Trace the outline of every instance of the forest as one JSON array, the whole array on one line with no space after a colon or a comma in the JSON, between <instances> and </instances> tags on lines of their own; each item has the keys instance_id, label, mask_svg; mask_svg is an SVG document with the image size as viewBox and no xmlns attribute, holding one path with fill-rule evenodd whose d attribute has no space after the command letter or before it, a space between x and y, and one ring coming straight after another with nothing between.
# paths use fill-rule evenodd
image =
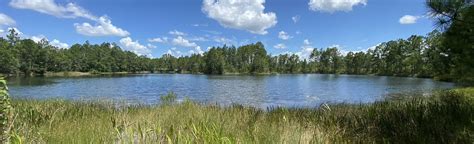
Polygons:
<instances>
[{"instance_id":1,"label":"forest","mask_svg":"<svg viewBox=\"0 0 474 144\"><path fill-rule=\"evenodd\" d=\"M338 47L320 48L314 48L309 58L302 58L295 54L287 54L273 55L268 53L265 47L261 42L240 46L229 46L213 47L203 54L195 54L188 56L176 57L169 54L165 54L159 58L151 58L137 55L132 52L124 50L114 43L90 44L87 40L84 44L76 44L67 49L61 49L51 46L46 39L36 42L30 39L21 39L15 29L10 29L6 38L0 37L0 73L8 74L41 75L47 72L61 72L68 71L91 72L136 72L147 71L157 73L174 73L237 74L305 73L346 74L364 74L394 76L432 77L442 80L451 81L474 81L474 38L472 34L474 30L474 8L465 3L446 5L442 3L430 3L431 11L439 13L437 18L436 29L425 36L413 35L405 39L393 40L379 44L374 48L366 51L350 52L343 55Z\"/></svg>"}]
</instances>

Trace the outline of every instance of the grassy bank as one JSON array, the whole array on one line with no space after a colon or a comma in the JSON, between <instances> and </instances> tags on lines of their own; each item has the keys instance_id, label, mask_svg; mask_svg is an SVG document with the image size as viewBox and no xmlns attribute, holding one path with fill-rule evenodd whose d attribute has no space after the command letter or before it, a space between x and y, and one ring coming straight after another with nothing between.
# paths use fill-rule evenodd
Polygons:
<instances>
[{"instance_id":1,"label":"grassy bank","mask_svg":"<svg viewBox=\"0 0 474 144\"><path fill-rule=\"evenodd\" d=\"M162 98L168 102L162 105L148 106L119 107L103 102L74 102L58 100L13 100L14 114L14 125L12 131L12 140L27 143L101 143L127 142L204 143L289 143L365 142L418 143L472 143L474 138L474 88L461 89L441 92L427 98L411 98L402 100L382 102L366 105L350 105L346 104L330 105L323 105L318 108L271 108L264 110L240 106L222 107L202 105L187 101L179 104L172 104L173 95Z\"/></svg>"}]
</instances>

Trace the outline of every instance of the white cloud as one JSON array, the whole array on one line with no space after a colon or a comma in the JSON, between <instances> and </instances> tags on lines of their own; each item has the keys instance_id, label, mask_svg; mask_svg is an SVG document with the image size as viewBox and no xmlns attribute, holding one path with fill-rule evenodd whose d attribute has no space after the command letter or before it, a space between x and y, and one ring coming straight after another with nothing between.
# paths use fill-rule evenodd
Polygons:
<instances>
[{"instance_id":1,"label":"white cloud","mask_svg":"<svg viewBox=\"0 0 474 144\"><path fill-rule=\"evenodd\" d=\"M183 52L179 50L177 49L179 48L173 47L166 52L166 54L169 54L175 57L190 56L188 55L197 54L202 55L204 52L201 48L200 46L196 46L196 47L193 48L195 49L190 50L186 53L187 52Z\"/></svg>"},{"instance_id":2,"label":"white cloud","mask_svg":"<svg viewBox=\"0 0 474 144\"><path fill-rule=\"evenodd\" d=\"M333 45L328 46L328 48L337 48L341 55L345 56L346 55L350 52L360 52L358 51L345 50L341 45L337 44L333 44Z\"/></svg>"},{"instance_id":3,"label":"white cloud","mask_svg":"<svg viewBox=\"0 0 474 144\"><path fill-rule=\"evenodd\" d=\"M64 48L69 48L69 45L67 43L63 43L56 39L52 39L54 40L50 42L50 45L60 48L66 49Z\"/></svg>"},{"instance_id":4,"label":"white cloud","mask_svg":"<svg viewBox=\"0 0 474 144\"><path fill-rule=\"evenodd\" d=\"M14 29L17 34L21 36L21 35L25 34L18 29L19 28L13 27L9 27L7 30L8 33L11 29Z\"/></svg>"},{"instance_id":5,"label":"white cloud","mask_svg":"<svg viewBox=\"0 0 474 144\"><path fill-rule=\"evenodd\" d=\"M214 41L222 44L227 44L227 45L231 44L235 44L236 42L233 40L228 38L222 37L216 37L215 36Z\"/></svg>"},{"instance_id":6,"label":"white cloud","mask_svg":"<svg viewBox=\"0 0 474 144\"><path fill-rule=\"evenodd\" d=\"M35 42L35 43L39 43L42 39L46 39L47 41L47 38L43 35L39 35L35 36L32 36L27 39L29 39Z\"/></svg>"},{"instance_id":7,"label":"white cloud","mask_svg":"<svg viewBox=\"0 0 474 144\"><path fill-rule=\"evenodd\" d=\"M158 38L160 37L156 38L148 39L149 42L154 42L163 43L167 43L168 41L168 37L166 37Z\"/></svg>"},{"instance_id":8,"label":"white cloud","mask_svg":"<svg viewBox=\"0 0 474 144\"><path fill-rule=\"evenodd\" d=\"M417 19L421 18L419 16L405 15L403 16L399 19L399 23L402 24L412 24L416 23Z\"/></svg>"},{"instance_id":9,"label":"white cloud","mask_svg":"<svg viewBox=\"0 0 474 144\"><path fill-rule=\"evenodd\" d=\"M264 7L265 0L204 0L203 2L202 11L206 13L208 17L215 20L219 22L219 24L225 27L230 28L248 31L255 34L259 34L263 35L269 33L265 30L272 27L277 24L277 18L275 13L271 12L264 13L265 5Z\"/></svg>"},{"instance_id":10,"label":"white cloud","mask_svg":"<svg viewBox=\"0 0 474 144\"><path fill-rule=\"evenodd\" d=\"M202 55L204 52L201 48L200 46L197 46L193 49L195 50L191 50L190 49L189 54L198 54Z\"/></svg>"},{"instance_id":11,"label":"white cloud","mask_svg":"<svg viewBox=\"0 0 474 144\"><path fill-rule=\"evenodd\" d=\"M286 45L282 43L278 43L280 44L274 45L274 48L279 49L285 49L286 47Z\"/></svg>"},{"instance_id":12,"label":"white cloud","mask_svg":"<svg viewBox=\"0 0 474 144\"><path fill-rule=\"evenodd\" d=\"M375 50L376 47L382 44L380 43L379 43L375 45L367 48L365 51L371 50Z\"/></svg>"},{"instance_id":13,"label":"white cloud","mask_svg":"<svg viewBox=\"0 0 474 144\"><path fill-rule=\"evenodd\" d=\"M196 47L197 45L197 44L186 39L181 36L179 36L177 37L172 40L172 44L177 46L188 47Z\"/></svg>"},{"instance_id":14,"label":"white cloud","mask_svg":"<svg viewBox=\"0 0 474 144\"><path fill-rule=\"evenodd\" d=\"M178 50L174 47L170 49L165 53L168 54L169 54L175 57L180 57L184 54L182 52Z\"/></svg>"},{"instance_id":15,"label":"white cloud","mask_svg":"<svg viewBox=\"0 0 474 144\"><path fill-rule=\"evenodd\" d=\"M79 17L86 18L91 20L95 20L98 18L97 17L93 15L86 10L79 6L73 3L68 3L65 5L61 5L57 3L53 0L13 0L9 3L12 7L20 9L28 9L36 11L42 13L51 15L62 18L75 18Z\"/></svg>"},{"instance_id":16,"label":"white cloud","mask_svg":"<svg viewBox=\"0 0 474 144\"><path fill-rule=\"evenodd\" d=\"M30 39L37 43L41 41L43 39L48 39L43 35L37 35L39 36L34 36L30 37Z\"/></svg>"},{"instance_id":17,"label":"white cloud","mask_svg":"<svg viewBox=\"0 0 474 144\"><path fill-rule=\"evenodd\" d=\"M283 31L280 31L278 37L283 40L287 40L291 38L293 37L289 35L287 35L289 34Z\"/></svg>"},{"instance_id":18,"label":"white cloud","mask_svg":"<svg viewBox=\"0 0 474 144\"><path fill-rule=\"evenodd\" d=\"M359 5L367 5L367 0L310 0L310 2L308 4L310 8L309 9L313 11L317 11L324 12L332 13L338 11L351 11L354 6Z\"/></svg>"},{"instance_id":19,"label":"white cloud","mask_svg":"<svg viewBox=\"0 0 474 144\"><path fill-rule=\"evenodd\" d=\"M24 9L28 9L36 11L42 13L55 16L61 18L85 18L96 22L97 24L93 26L89 23L86 22L81 24L76 23L74 24L76 31L80 34L88 36L117 36L124 37L129 35L129 32L113 25L109 18L105 16L98 17L94 15L85 9L79 6L74 3L68 3L64 5L55 2L55 0L13 0L9 3L13 8Z\"/></svg>"},{"instance_id":20,"label":"white cloud","mask_svg":"<svg viewBox=\"0 0 474 144\"><path fill-rule=\"evenodd\" d=\"M294 23L296 23L300 20L300 16L298 15L294 16L293 15L292 19Z\"/></svg>"},{"instance_id":21,"label":"white cloud","mask_svg":"<svg viewBox=\"0 0 474 144\"><path fill-rule=\"evenodd\" d=\"M77 24L79 23L74 24L77 32L80 34L88 36L116 36L125 37L129 35L130 33L127 31L117 27L112 24L109 18L103 16L98 19L98 24L97 24L93 26L90 24L86 22L87 23Z\"/></svg>"},{"instance_id":22,"label":"white cloud","mask_svg":"<svg viewBox=\"0 0 474 144\"><path fill-rule=\"evenodd\" d=\"M2 29L0 29L0 34L4 33L5 31Z\"/></svg>"},{"instance_id":23,"label":"white cloud","mask_svg":"<svg viewBox=\"0 0 474 144\"><path fill-rule=\"evenodd\" d=\"M303 42L303 46L310 46L312 43L307 39L306 38Z\"/></svg>"},{"instance_id":24,"label":"white cloud","mask_svg":"<svg viewBox=\"0 0 474 144\"><path fill-rule=\"evenodd\" d=\"M16 22L12 18L5 14L1 13L0 14L0 26L4 25L6 26L10 26L15 25Z\"/></svg>"},{"instance_id":25,"label":"white cloud","mask_svg":"<svg viewBox=\"0 0 474 144\"><path fill-rule=\"evenodd\" d=\"M69 45L66 43L64 43L56 39L53 39L53 41L49 41L47 37L43 35L38 35L36 36L31 36L30 39L37 43L38 43L42 40L44 39L49 42L50 45L58 48L64 49L69 48Z\"/></svg>"},{"instance_id":26,"label":"white cloud","mask_svg":"<svg viewBox=\"0 0 474 144\"><path fill-rule=\"evenodd\" d=\"M188 39L191 41L209 41L207 38L203 37L192 37Z\"/></svg>"},{"instance_id":27,"label":"white cloud","mask_svg":"<svg viewBox=\"0 0 474 144\"><path fill-rule=\"evenodd\" d=\"M174 31L170 31L169 34L179 36L183 36L188 35L186 33L175 30Z\"/></svg>"},{"instance_id":28,"label":"white cloud","mask_svg":"<svg viewBox=\"0 0 474 144\"><path fill-rule=\"evenodd\" d=\"M147 48L157 48L157 46L153 45L148 43L147 46Z\"/></svg>"},{"instance_id":29,"label":"white cloud","mask_svg":"<svg viewBox=\"0 0 474 144\"><path fill-rule=\"evenodd\" d=\"M126 37L119 40L120 43L125 49L135 53L139 55L151 56L151 50L149 50L149 48L145 46L140 44L138 41L133 41L130 37Z\"/></svg>"},{"instance_id":30,"label":"white cloud","mask_svg":"<svg viewBox=\"0 0 474 144\"><path fill-rule=\"evenodd\" d=\"M314 49L315 48L307 47L306 48L302 48L300 51L295 53L297 55L302 59L307 59L307 60L309 59L311 54Z\"/></svg>"},{"instance_id":31,"label":"white cloud","mask_svg":"<svg viewBox=\"0 0 474 144\"><path fill-rule=\"evenodd\" d=\"M343 48L341 46L337 44L334 44L327 47L332 48L339 48L337 49Z\"/></svg>"},{"instance_id":32,"label":"white cloud","mask_svg":"<svg viewBox=\"0 0 474 144\"><path fill-rule=\"evenodd\" d=\"M312 41L311 43L308 39L305 39L303 42L303 46L301 46L301 50L300 51L295 53L296 54L301 58L304 59L309 59L310 54L311 54L314 49L312 45Z\"/></svg>"}]
</instances>

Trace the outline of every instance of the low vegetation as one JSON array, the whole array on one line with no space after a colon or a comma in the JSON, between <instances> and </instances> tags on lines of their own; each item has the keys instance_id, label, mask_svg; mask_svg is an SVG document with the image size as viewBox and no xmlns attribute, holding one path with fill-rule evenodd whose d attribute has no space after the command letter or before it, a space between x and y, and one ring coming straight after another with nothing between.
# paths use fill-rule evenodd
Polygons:
<instances>
[{"instance_id":1,"label":"low vegetation","mask_svg":"<svg viewBox=\"0 0 474 144\"><path fill-rule=\"evenodd\" d=\"M18 99L11 101L14 108L14 123L11 133L11 142L38 143L128 143L136 142L145 143L159 142L168 143L311 143L346 142L355 143L359 142L376 143L472 143L474 138L474 88L463 89L438 92L429 97L418 96L403 99L356 105L348 104L322 105L317 108L269 108L265 110L237 105L225 107L202 105L188 101L177 103L172 101L176 97L173 93L163 96L164 103L157 105L123 106L106 102L76 102L60 100L26 100Z\"/></svg>"}]
</instances>

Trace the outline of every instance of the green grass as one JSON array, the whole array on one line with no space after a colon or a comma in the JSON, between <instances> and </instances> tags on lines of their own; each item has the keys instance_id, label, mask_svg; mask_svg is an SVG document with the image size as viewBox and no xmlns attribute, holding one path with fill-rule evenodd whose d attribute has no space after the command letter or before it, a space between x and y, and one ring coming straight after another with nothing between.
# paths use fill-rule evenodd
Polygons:
<instances>
[{"instance_id":1,"label":"green grass","mask_svg":"<svg viewBox=\"0 0 474 144\"><path fill-rule=\"evenodd\" d=\"M187 101L178 104L174 103L151 106L140 106L118 107L106 102L75 102L60 100L11 100L14 108L14 125L12 131L12 142L35 143L196 143L361 143L473 143L474 137L474 88L461 89L439 92L430 97L420 97L401 100L380 102L364 105L337 104L333 105L323 105L318 108L271 108L264 110L236 105L227 107L223 107L208 105L202 105ZM171 94L163 99L172 100Z\"/></svg>"}]
</instances>

